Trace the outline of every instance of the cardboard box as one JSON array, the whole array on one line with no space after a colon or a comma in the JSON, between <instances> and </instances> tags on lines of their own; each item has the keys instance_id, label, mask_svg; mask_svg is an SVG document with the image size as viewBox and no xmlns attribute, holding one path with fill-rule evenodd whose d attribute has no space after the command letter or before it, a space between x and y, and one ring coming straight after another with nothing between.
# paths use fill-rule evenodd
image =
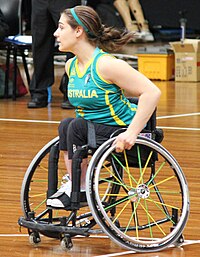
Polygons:
<instances>
[{"instance_id":1,"label":"cardboard box","mask_svg":"<svg viewBox=\"0 0 200 257\"><path fill-rule=\"evenodd\" d=\"M175 55L175 81L183 81L195 82L200 81L200 40L192 39L185 39L183 43L179 41L180 42L171 42L170 44L172 47L174 51Z\"/></svg>"},{"instance_id":2,"label":"cardboard box","mask_svg":"<svg viewBox=\"0 0 200 257\"><path fill-rule=\"evenodd\" d=\"M138 55L138 70L150 79L155 80L167 80L174 79L174 53L165 47L140 47L142 48L138 48L137 57Z\"/></svg>"}]
</instances>

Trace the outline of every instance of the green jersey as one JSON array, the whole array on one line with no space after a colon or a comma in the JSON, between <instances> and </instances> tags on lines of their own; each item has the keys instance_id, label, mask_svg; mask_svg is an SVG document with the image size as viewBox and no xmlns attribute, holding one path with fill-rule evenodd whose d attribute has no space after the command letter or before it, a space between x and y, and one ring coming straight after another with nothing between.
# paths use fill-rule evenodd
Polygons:
<instances>
[{"instance_id":1,"label":"green jersey","mask_svg":"<svg viewBox=\"0 0 200 257\"><path fill-rule=\"evenodd\" d=\"M104 52L98 48L96 48L93 56L83 73L79 71L76 57L73 58L69 66L68 74L69 78L68 89L68 96L69 100L74 107L76 107L76 117L82 117L87 120L98 123L102 123L107 125L122 126L126 126L130 124L135 114L137 106L134 104L130 103L128 99L124 96L123 90L116 85L104 80L98 72L98 60L103 56L109 53Z\"/></svg>"}]
</instances>

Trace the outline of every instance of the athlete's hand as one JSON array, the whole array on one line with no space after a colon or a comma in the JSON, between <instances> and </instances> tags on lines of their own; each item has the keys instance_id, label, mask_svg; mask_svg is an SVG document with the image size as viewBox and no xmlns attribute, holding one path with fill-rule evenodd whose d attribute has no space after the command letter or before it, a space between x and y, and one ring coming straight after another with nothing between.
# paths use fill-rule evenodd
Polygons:
<instances>
[{"instance_id":1,"label":"athlete's hand","mask_svg":"<svg viewBox=\"0 0 200 257\"><path fill-rule=\"evenodd\" d=\"M138 135L136 135L131 132L127 130L126 131L122 133L117 136L113 143L113 145L116 145L116 152L121 152L126 149L129 150L130 150L135 143L137 136Z\"/></svg>"}]
</instances>

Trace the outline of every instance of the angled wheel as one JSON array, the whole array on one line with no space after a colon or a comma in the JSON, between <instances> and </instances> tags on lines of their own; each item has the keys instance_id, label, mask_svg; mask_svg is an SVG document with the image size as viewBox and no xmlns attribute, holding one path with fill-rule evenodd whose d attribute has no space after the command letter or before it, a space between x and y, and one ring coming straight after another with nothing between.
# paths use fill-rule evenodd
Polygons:
<instances>
[{"instance_id":1,"label":"angled wheel","mask_svg":"<svg viewBox=\"0 0 200 257\"><path fill-rule=\"evenodd\" d=\"M61 183L62 177L66 174L66 170L64 162L63 156L59 156L60 154L58 149L59 139L60 138L56 137L43 147L36 155L30 164L25 174L22 185L21 190L21 206L25 219L29 220L33 220L40 223L45 224L55 225L55 231L52 227L52 231L39 231L40 233L49 237L56 238L60 239L60 233L56 229L60 224L68 226L72 226L72 218L67 218L72 216L71 211L50 209L46 207L46 201L49 187L48 183L52 182L53 178L49 180L49 169L53 164L52 176L56 178L56 179L51 186L51 188L57 190ZM77 214L76 220L73 219L73 225L79 228L92 226L91 223L94 224L95 223L88 206L80 209ZM32 228L29 233L36 232ZM53 156L49 156L52 154L52 148L54 152Z\"/></svg>"},{"instance_id":2,"label":"angled wheel","mask_svg":"<svg viewBox=\"0 0 200 257\"><path fill-rule=\"evenodd\" d=\"M107 235L115 242L123 247L140 252L147 252L158 251L167 247L178 240L186 224L189 212L189 196L187 183L181 168L175 159L164 147L152 140L142 137L138 137L135 146L129 151L125 151L121 153L115 153L115 147L111 145L114 139L111 139L103 144L94 154L89 165L87 173L87 196L89 206L96 221L102 228Z\"/></svg>"}]
</instances>

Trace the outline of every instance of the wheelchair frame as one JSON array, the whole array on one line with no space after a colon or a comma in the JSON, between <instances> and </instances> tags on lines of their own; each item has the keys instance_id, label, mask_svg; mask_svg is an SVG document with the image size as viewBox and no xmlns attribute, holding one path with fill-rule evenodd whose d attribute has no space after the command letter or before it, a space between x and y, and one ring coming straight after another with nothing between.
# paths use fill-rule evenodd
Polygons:
<instances>
[{"instance_id":1,"label":"wheelchair frame","mask_svg":"<svg viewBox=\"0 0 200 257\"><path fill-rule=\"evenodd\" d=\"M155 112L147 125L147 131L137 138L136 143L131 150L120 153L115 153L115 148L112 144L115 137L108 140L97 149L92 156L88 166L86 178L86 187L87 203L80 203L80 182L82 158L86 151L91 152L89 147L85 146L77 150L73 156L71 206L64 210L58 210L46 207L46 198L56 192L64 167L59 156L59 138L57 137L52 140L41 149L31 162L24 177L21 190L21 206L25 217L19 217L18 225L28 228L29 238L30 243L35 245L41 241L40 234L50 237L60 239L62 248L69 251L73 246L72 237L77 235L86 236L104 233L121 247L139 252L153 252L168 248L171 244L178 245L184 242L182 234L189 215L189 193L187 182L181 167L176 160L164 147L154 140L144 137L150 135L156 140ZM47 165L46 169L41 167L43 162Z\"/></svg>"}]
</instances>

